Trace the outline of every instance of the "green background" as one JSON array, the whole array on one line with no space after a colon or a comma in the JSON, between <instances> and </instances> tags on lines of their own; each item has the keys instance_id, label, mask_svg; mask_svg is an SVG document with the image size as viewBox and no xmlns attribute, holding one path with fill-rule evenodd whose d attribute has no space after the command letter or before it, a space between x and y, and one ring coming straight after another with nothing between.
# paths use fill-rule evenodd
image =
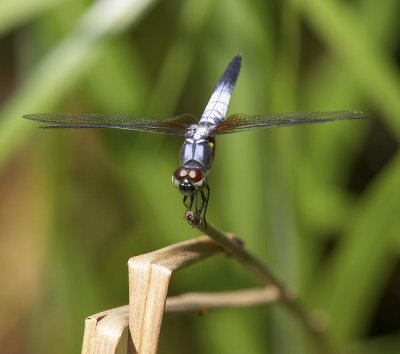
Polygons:
<instances>
[{"instance_id":1,"label":"green background","mask_svg":"<svg viewBox=\"0 0 400 354\"><path fill-rule=\"evenodd\" d=\"M242 71L230 105L230 112L257 113L296 111L363 110L371 119L242 133L218 138L214 167L209 176L211 191L208 221L243 237L249 250L258 255L285 284L297 290L304 304L326 321L336 353L397 353L399 349L400 158L397 151L400 137L399 0L328 1L316 0L269 1L253 0L90 1L75 0L0 1L0 307L0 353L79 353L85 316L128 302L127 259L131 257L200 235L185 223L181 196L171 184L171 175L179 163L178 154L182 140L176 137L114 130L38 130L38 124L21 119L22 114L39 112L98 113L126 113L168 118L183 113L201 114L220 74L235 52L243 55ZM162 331L159 353L311 353L309 340L295 319L280 305L210 312L205 315L166 316ZM235 289L260 285L231 259L220 256L175 274L169 293Z\"/></svg>"}]
</instances>

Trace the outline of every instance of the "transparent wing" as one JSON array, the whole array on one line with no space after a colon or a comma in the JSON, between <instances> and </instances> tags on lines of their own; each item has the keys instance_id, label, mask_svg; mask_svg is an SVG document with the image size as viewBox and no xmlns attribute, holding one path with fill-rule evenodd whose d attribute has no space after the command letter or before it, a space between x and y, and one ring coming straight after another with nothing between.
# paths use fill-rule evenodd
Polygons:
<instances>
[{"instance_id":1,"label":"transparent wing","mask_svg":"<svg viewBox=\"0 0 400 354\"><path fill-rule=\"evenodd\" d=\"M108 128L123 129L167 134L174 135L184 136L189 125L197 123L197 119L193 115L185 114L169 119L150 119L143 117L112 114L69 114L47 113L29 114L23 116L23 118L48 124L40 128Z\"/></svg>"},{"instance_id":2,"label":"transparent wing","mask_svg":"<svg viewBox=\"0 0 400 354\"><path fill-rule=\"evenodd\" d=\"M316 123L320 123L332 121L354 119L364 119L365 117L362 112L356 111L332 111L330 112L300 112L278 113L263 115L248 115L240 113L236 113L229 116L229 117L213 130L212 135L232 133L247 130L259 128L275 127Z\"/></svg>"}]
</instances>

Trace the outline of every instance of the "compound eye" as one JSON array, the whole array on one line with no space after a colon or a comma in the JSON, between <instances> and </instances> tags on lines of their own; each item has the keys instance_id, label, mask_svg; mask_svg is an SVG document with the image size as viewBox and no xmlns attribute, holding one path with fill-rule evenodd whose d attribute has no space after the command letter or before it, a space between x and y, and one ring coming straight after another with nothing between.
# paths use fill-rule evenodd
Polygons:
<instances>
[{"instance_id":1,"label":"compound eye","mask_svg":"<svg viewBox=\"0 0 400 354\"><path fill-rule=\"evenodd\" d=\"M198 182L202 180L203 178L203 174L201 170L196 168L191 168L193 169L190 169L188 174L189 174L190 179L194 182Z\"/></svg>"},{"instance_id":2,"label":"compound eye","mask_svg":"<svg viewBox=\"0 0 400 354\"><path fill-rule=\"evenodd\" d=\"M181 180L185 178L188 174L188 173L187 169L183 167L180 167L176 169L173 175L174 175L175 178L180 181Z\"/></svg>"}]
</instances>

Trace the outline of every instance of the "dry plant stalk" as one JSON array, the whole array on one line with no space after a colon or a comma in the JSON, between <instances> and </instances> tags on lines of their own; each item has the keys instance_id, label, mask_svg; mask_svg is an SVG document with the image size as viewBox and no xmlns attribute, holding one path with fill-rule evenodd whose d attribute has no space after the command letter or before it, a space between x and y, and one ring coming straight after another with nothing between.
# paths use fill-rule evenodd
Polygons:
<instances>
[{"instance_id":1,"label":"dry plant stalk","mask_svg":"<svg viewBox=\"0 0 400 354\"><path fill-rule=\"evenodd\" d=\"M231 291L216 293L186 293L178 296L168 297L165 308L165 313L184 313L193 312L202 313L209 310L227 308L244 307L275 302L279 299L279 295L275 288L267 287L266 288ZM85 322L85 330L83 343L82 354L115 354L124 330L129 326L129 306L127 305L99 313L88 317ZM128 347L128 353L134 353L131 340Z\"/></svg>"},{"instance_id":2,"label":"dry plant stalk","mask_svg":"<svg viewBox=\"0 0 400 354\"><path fill-rule=\"evenodd\" d=\"M135 352L140 353L152 354L157 352L160 331L167 295L170 279L173 272L200 260L215 254L221 251L221 247L207 237L204 237L188 241L173 245L157 251L131 258L128 262L129 278L129 327L133 342Z\"/></svg>"},{"instance_id":3,"label":"dry plant stalk","mask_svg":"<svg viewBox=\"0 0 400 354\"><path fill-rule=\"evenodd\" d=\"M209 235L192 240L183 242L146 254L131 258L128 263L129 275L129 305L106 311L86 318L82 354L108 354L115 353L125 328L129 325L128 353L153 354L157 353L159 339L162 320L165 312L189 312L228 307L250 306L257 304L274 302L279 300L285 304L290 312L298 318L304 327L312 336L315 342L318 353L331 353L322 333L322 327L311 318L298 302L293 294L273 276L260 260L244 249L242 242L233 236L229 236L209 224L207 228L196 225L200 230ZM173 272L224 251L240 263L265 284L265 288L216 293L189 293L167 299L169 283Z\"/></svg>"},{"instance_id":4,"label":"dry plant stalk","mask_svg":"<svg viewBox=\"0 0 400 354\"><path fill-rule=\"evenodd\" d=\"M115 353L125 328L130 324L131 339L128 346L128 353L156 353L158 345L161 324L164 312L202 312L208 310L221 308L249 306L258 304L276 302L279 298L279 293L275 287L271 286L259 289L254 289L231 291L216 293L188 293L166 299L170 278L173 272L191 264L221 252L222 248L207 237L201 237L194 240L182 242L151 253L131 258L128 263L130 272L130 305L117 308L90 316L85 320L85 330L82 350L82 354L108 354Z\"/></svg>"},{"instance_id":5,"label":"dry plant stalk","mask_svg":"<svg viewBox=\"0 0 400 354\"><path fill-rule=\"evenodd\" d=\"M88 317L85 321L85 326L82 350L82 354L107 353L116 353L117 348L124 330L128 325L128 306L123 306L110 310L101 312L97 314Z\"/></svg>"}]
</instances>

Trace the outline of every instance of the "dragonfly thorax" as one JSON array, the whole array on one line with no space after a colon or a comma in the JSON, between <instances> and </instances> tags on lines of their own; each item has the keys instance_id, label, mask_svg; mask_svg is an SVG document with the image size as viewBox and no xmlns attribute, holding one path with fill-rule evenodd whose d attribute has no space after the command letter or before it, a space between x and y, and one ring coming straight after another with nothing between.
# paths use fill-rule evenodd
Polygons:
<instances>
[{"instance_id":1,"label":"dragonfly thorax","mask_svg":"<svg viewBox=\"0 0 400 354\"><path fill-rule=\"evenodd\" d=\"M198 168L189 168L182 166L175 170L172 176L172 181L175 186L186 196L192 196L200 190L206 185L206 173Z\"/></svg>"},{"instance_id":2,"label":"dragonfly thorax","mask_svg":"<svg viewBox=\"0 0 400 354\"><path fill-rule=\"evenodd\" d=\"M211 133L213 126L209 124L204 124L201 123L197 124L193 124L189 126L185 135L185 141L181 150L181 166L188 168L197 168L203 171L208 172L211 168L213 157L214 140Z\"/></svg>"}]
</instances>

